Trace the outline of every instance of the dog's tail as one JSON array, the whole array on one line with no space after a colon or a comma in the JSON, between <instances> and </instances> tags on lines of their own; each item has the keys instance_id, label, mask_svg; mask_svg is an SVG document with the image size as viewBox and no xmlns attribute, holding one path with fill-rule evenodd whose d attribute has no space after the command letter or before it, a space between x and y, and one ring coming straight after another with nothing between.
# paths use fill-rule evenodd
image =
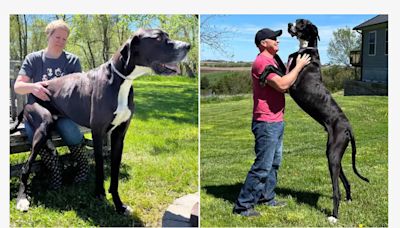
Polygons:
<instances>
[{"instance_id":1,"label":"dog's tail","mask_svg":"<svg viewBox=\"0 0 400 228\"><path fill-rule=\"evenodd\" d=\"M10 134L12 134L16 132L17 130L18 132L18 127L20 123L21 123L23 118L23 114L24 110L22 110L17 117L17 120L13 123L11 124L10 129Z\"/></svg>"},{"instance_id":2,"label":"dog's tail","mask_svg":"<svg viewBox=\"0 0 400 228\"><path fill-rule=\"evenodd\" d=\"M369 183L369 179L368 179L364 177L360 174L359 173L356 167L356 148L355 139L352 130L349 130L350 137L352 149L352 165L354 173L360 178L365 181Z\"/></svg>"}]
</instances>

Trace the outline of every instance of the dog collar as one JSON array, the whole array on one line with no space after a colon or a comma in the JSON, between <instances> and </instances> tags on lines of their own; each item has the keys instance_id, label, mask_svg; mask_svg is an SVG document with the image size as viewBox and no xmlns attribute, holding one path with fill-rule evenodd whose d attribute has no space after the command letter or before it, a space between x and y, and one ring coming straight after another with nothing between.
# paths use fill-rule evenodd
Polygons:
<instances>
[{"instance_id":1,"label":"dog collar","mask_svg":"<svg viewBox=\"0 0 400 228\"><path fill-rule=\"evenodd\" d=\"M319 48L316 47L305 47L303 48L298 49L300 50L314 50Z\"/></svg>"},{"instance_id":2,"label":"dog collar","mask_svg":"<svg viewBox=\"0 0 400 228\"><path fill-rule=\"evenodd\" d=\"M110 61L112 69L117 75L125 80L133 80L133 77L126 76L122 74L122 73L118 71L112 61L111 59Z\"/></svg>"}]
</instances>

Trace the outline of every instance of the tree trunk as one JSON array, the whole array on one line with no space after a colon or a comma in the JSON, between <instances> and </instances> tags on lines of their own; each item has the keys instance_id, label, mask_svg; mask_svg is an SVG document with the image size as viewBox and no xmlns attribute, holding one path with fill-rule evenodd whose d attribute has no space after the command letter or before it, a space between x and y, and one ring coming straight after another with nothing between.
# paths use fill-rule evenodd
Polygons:
<instances>
[{"instance_id":1,"label":"tree trunk","mask_svg":"<svg viewBox=\"0 0 400 228\"><path fill-rule=\"evenodd\" d=\"M90 69L95 68L96 64L95 61L95 57L91 48L90 42L88 41L87 40L87 44L89 51L91 61L88 62L91 64Z\"/></svg>"},{"instance_id":2,"label":"tree trunk","mask_svg":"<svg viewBox=\"0 0 400 228\"><path fill-rule=\"evenodd\" d=\"M28 33L27 20L26 15L23 15L24 21L24 36L23 44L24 46L22 59L23 58L28 54Z\"/></svg>"},{"instance_id":3,"label":"tree trunk","mask_svg":"<svg viewBox=\"0 0 400 228\"><path fill-rule=\"evenodd\" d=\"M16 15L16 19L18 28L18 33L19 49L19 54L18 59L22 61L24 58L23 54L22 39L22 33L21 29L22 30L21 26L20 19L19 15Z\"/></svg>"},{"instance_id":4,"label":"tree trunk","mask_svg":"<svg viewBox=\"0 0 400 228\"><path fill-rule=\"evenodd\" d=\"M182 63L185 68L186 72L188 76L189 77L194 78L195 76L195 75L189 64L185 62Z\"/></svg>"},{"instance_id":5,"label":"tree trunk","mask_svg":"<svg viewBox=\"0 0 400 228\"><path fill-rule=\"evenodd\" d=\"M101 26L102 24L103 40L103 52L102 50L103 62L109 61L107 60L109 59L108 55L110 47L110 39L107 35L109 34L109 25L110 21L107 18L107 16L103 15L100 18Z\"/></svg>"}]
</instances>

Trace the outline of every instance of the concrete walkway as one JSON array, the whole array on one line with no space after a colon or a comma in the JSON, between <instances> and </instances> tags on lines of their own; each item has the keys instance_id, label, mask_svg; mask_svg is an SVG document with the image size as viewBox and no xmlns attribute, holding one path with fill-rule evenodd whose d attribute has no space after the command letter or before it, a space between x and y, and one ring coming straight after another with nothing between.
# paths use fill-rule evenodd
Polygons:
<instances>
[{"instance_id":1,"label":"concrete walkway","mask_svg":"<svg viewBox=\"0 0 400 228\"><path fill-rule=\"evenodd\" d=\"M175 200L167 209L163 216L162 221L162 227L192 227L198 225L199 205L199 201L200 197L198 192L193 194L186 195L182 197ZM192 215L192 220L191 218Z\"/></svg>"}]
</instances>

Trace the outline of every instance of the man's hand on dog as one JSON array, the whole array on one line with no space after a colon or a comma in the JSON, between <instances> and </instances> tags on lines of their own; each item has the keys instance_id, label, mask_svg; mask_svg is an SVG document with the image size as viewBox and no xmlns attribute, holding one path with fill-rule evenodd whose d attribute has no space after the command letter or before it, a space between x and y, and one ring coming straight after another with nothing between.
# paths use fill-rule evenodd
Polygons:
<instances>
[{"instance_id":1,"label":"man's hand on dog","mask_svg":"<svg viewBox=\"0 0 400 228\"><path fill-rule=\"evenodd\" d=\"M44 101L48 101L50 100L49 97L51 95L50 91L46 88L48 85L49 84L45 81L43 81L34 83L33 84L32 94L38 98Z\"/></svg>"},{"instance_id":2,"label":"man's hand on dog","mask_svg":"<svg viewBox=\"0 0 400 228\"><path fill-rule=\"evenodd\" d=\"M302 68L310 63L311 59L310 55L309 54L305 54L301 56L299 54L297 57L296 62L296 66L298 65Z\"/></svg>"}]
</instances>

